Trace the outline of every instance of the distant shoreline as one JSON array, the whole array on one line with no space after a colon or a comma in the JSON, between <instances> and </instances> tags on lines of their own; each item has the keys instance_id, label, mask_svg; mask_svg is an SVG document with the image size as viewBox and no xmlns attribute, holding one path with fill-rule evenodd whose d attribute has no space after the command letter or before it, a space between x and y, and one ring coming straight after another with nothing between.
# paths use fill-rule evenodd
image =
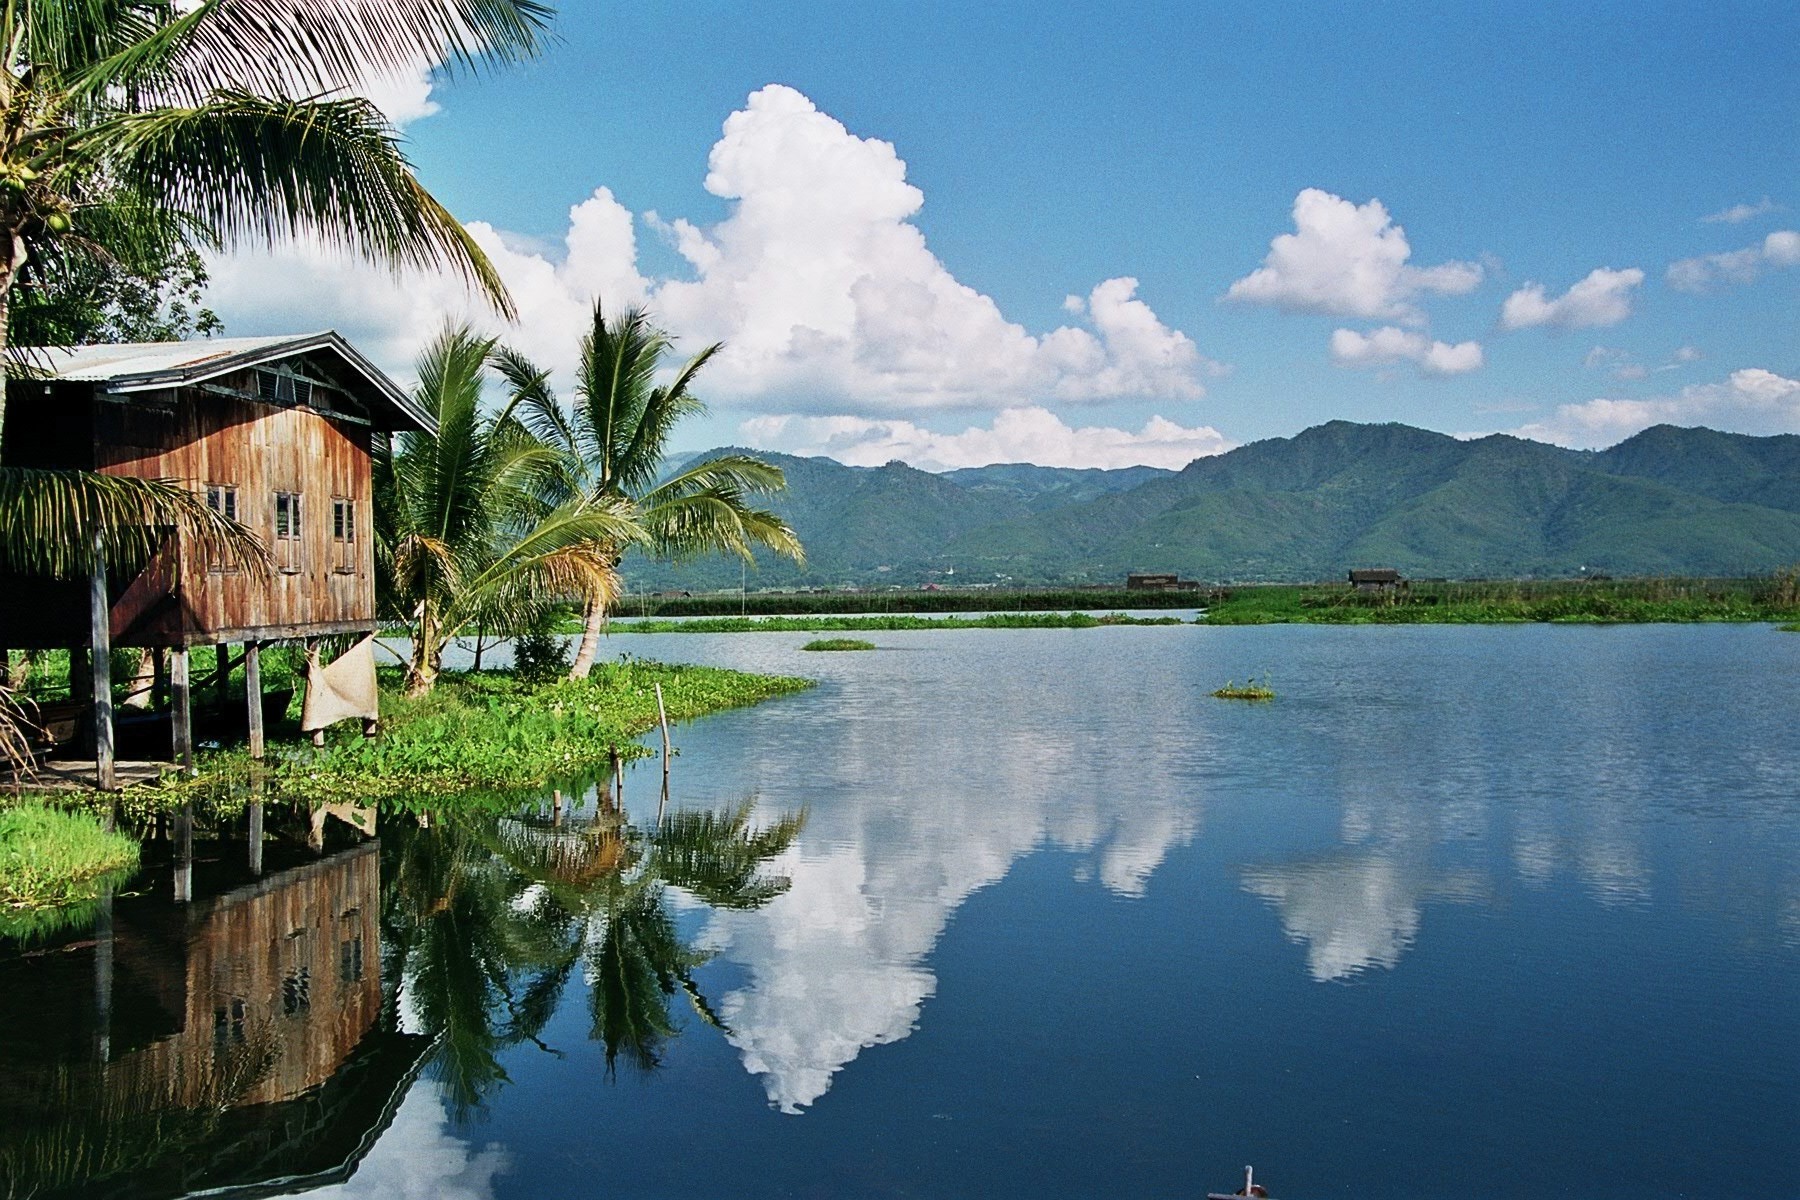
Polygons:
<instances>
[{"instance_id":1,"label":"distant shoreline","mask_svg":"<svg viewBox=\"0 0 1800 1200\"><path fill-rule=\"evenodd\" d=\"M776 617L830 619L844 623L757 625L755 629L852 629L851 618L931 613L993 613L989 626L1001 624L998 617L1166 609L1204 609L1202 623L1218 625L1284 623L1369 624L1561 622L1800 622L1800 574L1792 570L1768 576L1741 578L1644 577L1626 579L1415 581L1359 590L1346 583L1211 585L1175 590L1125 590L1120 588L864 590L627 596L615 607L614 616L636 618ZM726 625L680 623L687 632L728 632ZM969 622L918 622L919 628L960 628ZM673 622L659 622L638 631L673 631ZM886 628L911 628L913 623L893 623Z\"/></svg>"}]
</instances>

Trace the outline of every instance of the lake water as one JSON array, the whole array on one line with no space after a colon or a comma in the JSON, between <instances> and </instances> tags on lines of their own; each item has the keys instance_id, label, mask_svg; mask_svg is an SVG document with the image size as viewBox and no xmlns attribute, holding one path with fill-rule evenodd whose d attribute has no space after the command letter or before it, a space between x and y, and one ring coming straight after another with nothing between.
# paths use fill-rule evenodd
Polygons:
<instances>
[{"instance_id":1,"label":"lake water","mask_svg":"<svg viewBox=\"0 0 1800 1200\"><path fill-rule=\"evenodd\" d=\"M614 636L602 652L816 676L817 689L677 729L672 810L748 813L737 839L803 814L803 824L762 842L729 883L681 872L725 820L655 842L659 769L642 762L625 777L625 821L590 825L596 807L474 834L384 817L379 846L278 860L249 885L220 846L197 873L194 904L171 905L157 869L93 931L0 960L10 1131L0 1135L0 1170L25 1171L32 1127L87 1129L111 1196L148 1196L284 1176L333 1196L1187 1197L1235 1187L1248 1161L1278 1197L1800 1196L1800 638L1760 626L1306 628L1278 626L872 633L876 653L804 654L805 634ZM160 1144L193 1146L136 1172L115 1114L161 1106ZM1267 705L1215 701L1212 688L1267 673L1280 696ZM555 848L580 834L587 856L571 867Z\"/></svg>"}]
</instances>

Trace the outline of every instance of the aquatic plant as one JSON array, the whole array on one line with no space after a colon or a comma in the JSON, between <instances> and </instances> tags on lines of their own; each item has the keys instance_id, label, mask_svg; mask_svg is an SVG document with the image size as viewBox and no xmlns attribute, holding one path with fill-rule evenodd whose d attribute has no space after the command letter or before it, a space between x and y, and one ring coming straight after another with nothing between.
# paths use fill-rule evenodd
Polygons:
<instances>
[{"instance_id":1,"label":"aquatic plant","mask_svg":"<svg viewBox=\"0 0 1800 1200\"><path fill-rule=\"evenodd\" d=\"M1341 584L1263 585L1222 590L1203 616L1207 624L1319 623L1324 624L1500 623L1521 622L1594 623L1792 621L1800 612L1793 585L1785 574L1766 577L1735 579L1670 578L1461 581L1415 581L1400 593L1358 593Z\"/></svg>"},{"instance_id":2,"label":"aquatic plant","mask_svg":"<svg viewBox=\"0 0 1800 1200\"><path fill-rule=\"evenodd\" d=\"M139 847L132 838L104 830L92 816L30 802L0 811L0 909L12 910L44 908L93 898L105 879L136 867ZM5 921L0 918L0 932L9 932Z\"/></svg>"},{"instance_id":3,"label":"aquatic plant","mask_svg":"<svg viewBox=\"0 0 1800 1200\"><path fill-rule=\"evenodd\" d=\"M973 617L929 617L906 614L851 616L792 616L695 618L684 620L637 620L616 622L609 628L616 633L856 632L871 631L975 629L1084 629L1123 625L1182 625L1179 617L1134 617L1116 612L1097 617L1084 612L1002 612Z\"/></svg>"},{"instance_id":4,"label":"aquatic plant","mask_svg":"<svg viewBox=\"0 0 1800 1200\"><path fill-rule=\"evenodd\" d=\"M865 640L848 638L814 639L800 648L806 651L861 651L872 650L876 648L874 644Z\"/></svg>"},{"instance_id":5,"label":"aquatic plant","mask_svg":"<svg viewBox=\"0 0 1800 1200\"><path fill-rule=\"evenodd\" d=\"M614 749L626 760L652 753L635 739L658 722L656 687L660 684L669 720L683 721L726 708L751 704L811 686L808 680L686 665L668 665L627 657L601 665L588 679L534 684L510 672L444 673L438 687L422 696L403 695L398 670L384 668L381 735L371 740L349 725L332 730L322 748L300 743L271 746L267 764L254 764L241 747L202 755L195 779L165 779L154 789L131 789L125 799L166 808L259 785L271 799L322 802L351 798L437 811L506 803L506 795L561 779L595 775L608 767Z\"/></svg>"},{"instance_id":6,"label":"aquatic plant","mask_svg":"<svg viewBox=\"0 0 1800 1200\"><path fill-rule=\"evenodd\" d=\"M1274 699L1276 694L1266 677L1260 684L1255 677L1250 677L1241 687L1233 680L1210 694L1215 698L1254 701L1266 701Z\"/></svg>"}]
</instances>

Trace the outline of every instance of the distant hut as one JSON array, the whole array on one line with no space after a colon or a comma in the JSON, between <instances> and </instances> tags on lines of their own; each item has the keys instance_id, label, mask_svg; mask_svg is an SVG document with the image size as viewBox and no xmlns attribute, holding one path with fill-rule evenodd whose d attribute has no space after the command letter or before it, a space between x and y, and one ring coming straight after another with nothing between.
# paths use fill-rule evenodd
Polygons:
<instances>
[{"instance_id":1,"label":"distant hut","mask_svg":"<svg viewBox=\"0 0 1800 1200\"><path fill-rule=\"evenodd\" d=\"M1351 569L1348 573L1349 584L1355 590L1361 592L1391 592L1403 586L1404 582L1399 572L1390 568L1379 569Z\"/></svg>"},{"instance_id":2,"label":"distant hut","mask_svg":"<svg viewBox=\"0 0 1800 1200\"><path fill-rule=\"evenodd\" d=\"M231 569L170 538L140 573L73 583L14 577L0 580L0 648L69 648L90 652L96 773L100 787L113 787L113 737L108 656L111 646L149 647L167 653L173 756L191 762L192 736L188 650L196 644L242 645L252 753L261 752L260 648L271 643L376 629L372 538L372 446L395 431L434 429L432 417L335 332L312 335L93 346L42 352L29 378L9 379L2 450L9 466L77 469L185 483L260 537L275 559L272 574Z\"/></svg>"},{"instance_id":3,"label":"distant hut","mask_svg":"<svg viewBox=\"0 0 1800 1200\"><path fill-rule=\"evenodd\" d=\"M1133 591L1199 591L1202 585L1196 580L1183 579L1172 573L1129 573L1126 580L1126 589Z\"/></svg>"}]
</instances>

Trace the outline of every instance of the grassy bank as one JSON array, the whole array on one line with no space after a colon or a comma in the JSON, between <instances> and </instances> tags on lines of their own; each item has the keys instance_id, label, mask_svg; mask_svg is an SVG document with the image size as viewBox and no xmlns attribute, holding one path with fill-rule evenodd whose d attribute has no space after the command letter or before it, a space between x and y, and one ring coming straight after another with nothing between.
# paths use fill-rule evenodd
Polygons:
<instances>
[{"instance_id":1,"label":"grassy bank","mask_svg":"<svg viewBox=\"0 0 1800 1200\"><path fill-rule=\"evenodd\" d=\"M641 620L614 623L608 628L614 633L851 632L900 630L1096 628L1101 626L1182 624L1180 617L1132 617L1117 612L1094 616L1086 613L1070 612L1066 613L993 613L978 617L928 617L902 614L858 616L791 616L695 618L684 620Z\"/></svg>"},{"instance_id":2,"label":"grassy bank","mask_svg":"<svg viewBox=\"0 0 1800 1200\"><path fill-rule=\"evenodd\" d=\"M690 616L927 613L932 612L1049 612L1073 610L1191 608L1205 604L1204 593L1197 591L1171 592L1076 587L1056 589L1008 590L985 588L949 588L935 591L903 590L768 592L742 594L729 592L681 596L629 594L621 599L614 612L621 616Z\"/></svg>"},{"instance_id":3,"label":"grassy bank","mask_svg":"<svg viewBox=\"0 0 1800 1200\"><path fill-rule=\"evenodd\" d=\"M1356 593L1345 585L1261 586L1228 589L1217 595L1205 616L1208 624L1316 623L1353 624L1556 622L1589 623L1792 621L1800 617L1800 601L1792 577L1753 579L1660 579L1472 582L1415 582L1393 593Z\"/></svg>"},{"instance_id":4,"label":"grassy bank","mask_svg":"<svg viewBox=\"0 0 1800 1200\"><path fill-rule=\"evenodd\" d=\"M136 791L128 800L159 808L195 798L217 804L252 781L272 800L390 802L439 808L467 797L471 804L564 780L591 778L607 768L612 747L628 760L649 753L634 740L657 723L656 685L660 684L670 721L681 721L803 689L809 680L629 659L597 665L588 680L530 684L504 672L447 673L429 696L413 699L398 693L398 674L383 671L383 721L380 736L366 740L352 721L335 727L321 749L305 741L272 745L267 762L258 766L241 747L203 754L197 778Z\"/></svg>"},{"instance_id":5,"label":"grassy bank","mask_svg":"<svg viewBox=\"0 0 1800 1200\"><path fill-rule=\"evenodd\" d=\"M105 832L89 813L65 811L32 802L0 810L0 933L16 932L13 927L31 920L21 912L80 901L89 897L97 880L133 869L139 860L137 842L127 835Z\"/></svg>"}]
</instances>

